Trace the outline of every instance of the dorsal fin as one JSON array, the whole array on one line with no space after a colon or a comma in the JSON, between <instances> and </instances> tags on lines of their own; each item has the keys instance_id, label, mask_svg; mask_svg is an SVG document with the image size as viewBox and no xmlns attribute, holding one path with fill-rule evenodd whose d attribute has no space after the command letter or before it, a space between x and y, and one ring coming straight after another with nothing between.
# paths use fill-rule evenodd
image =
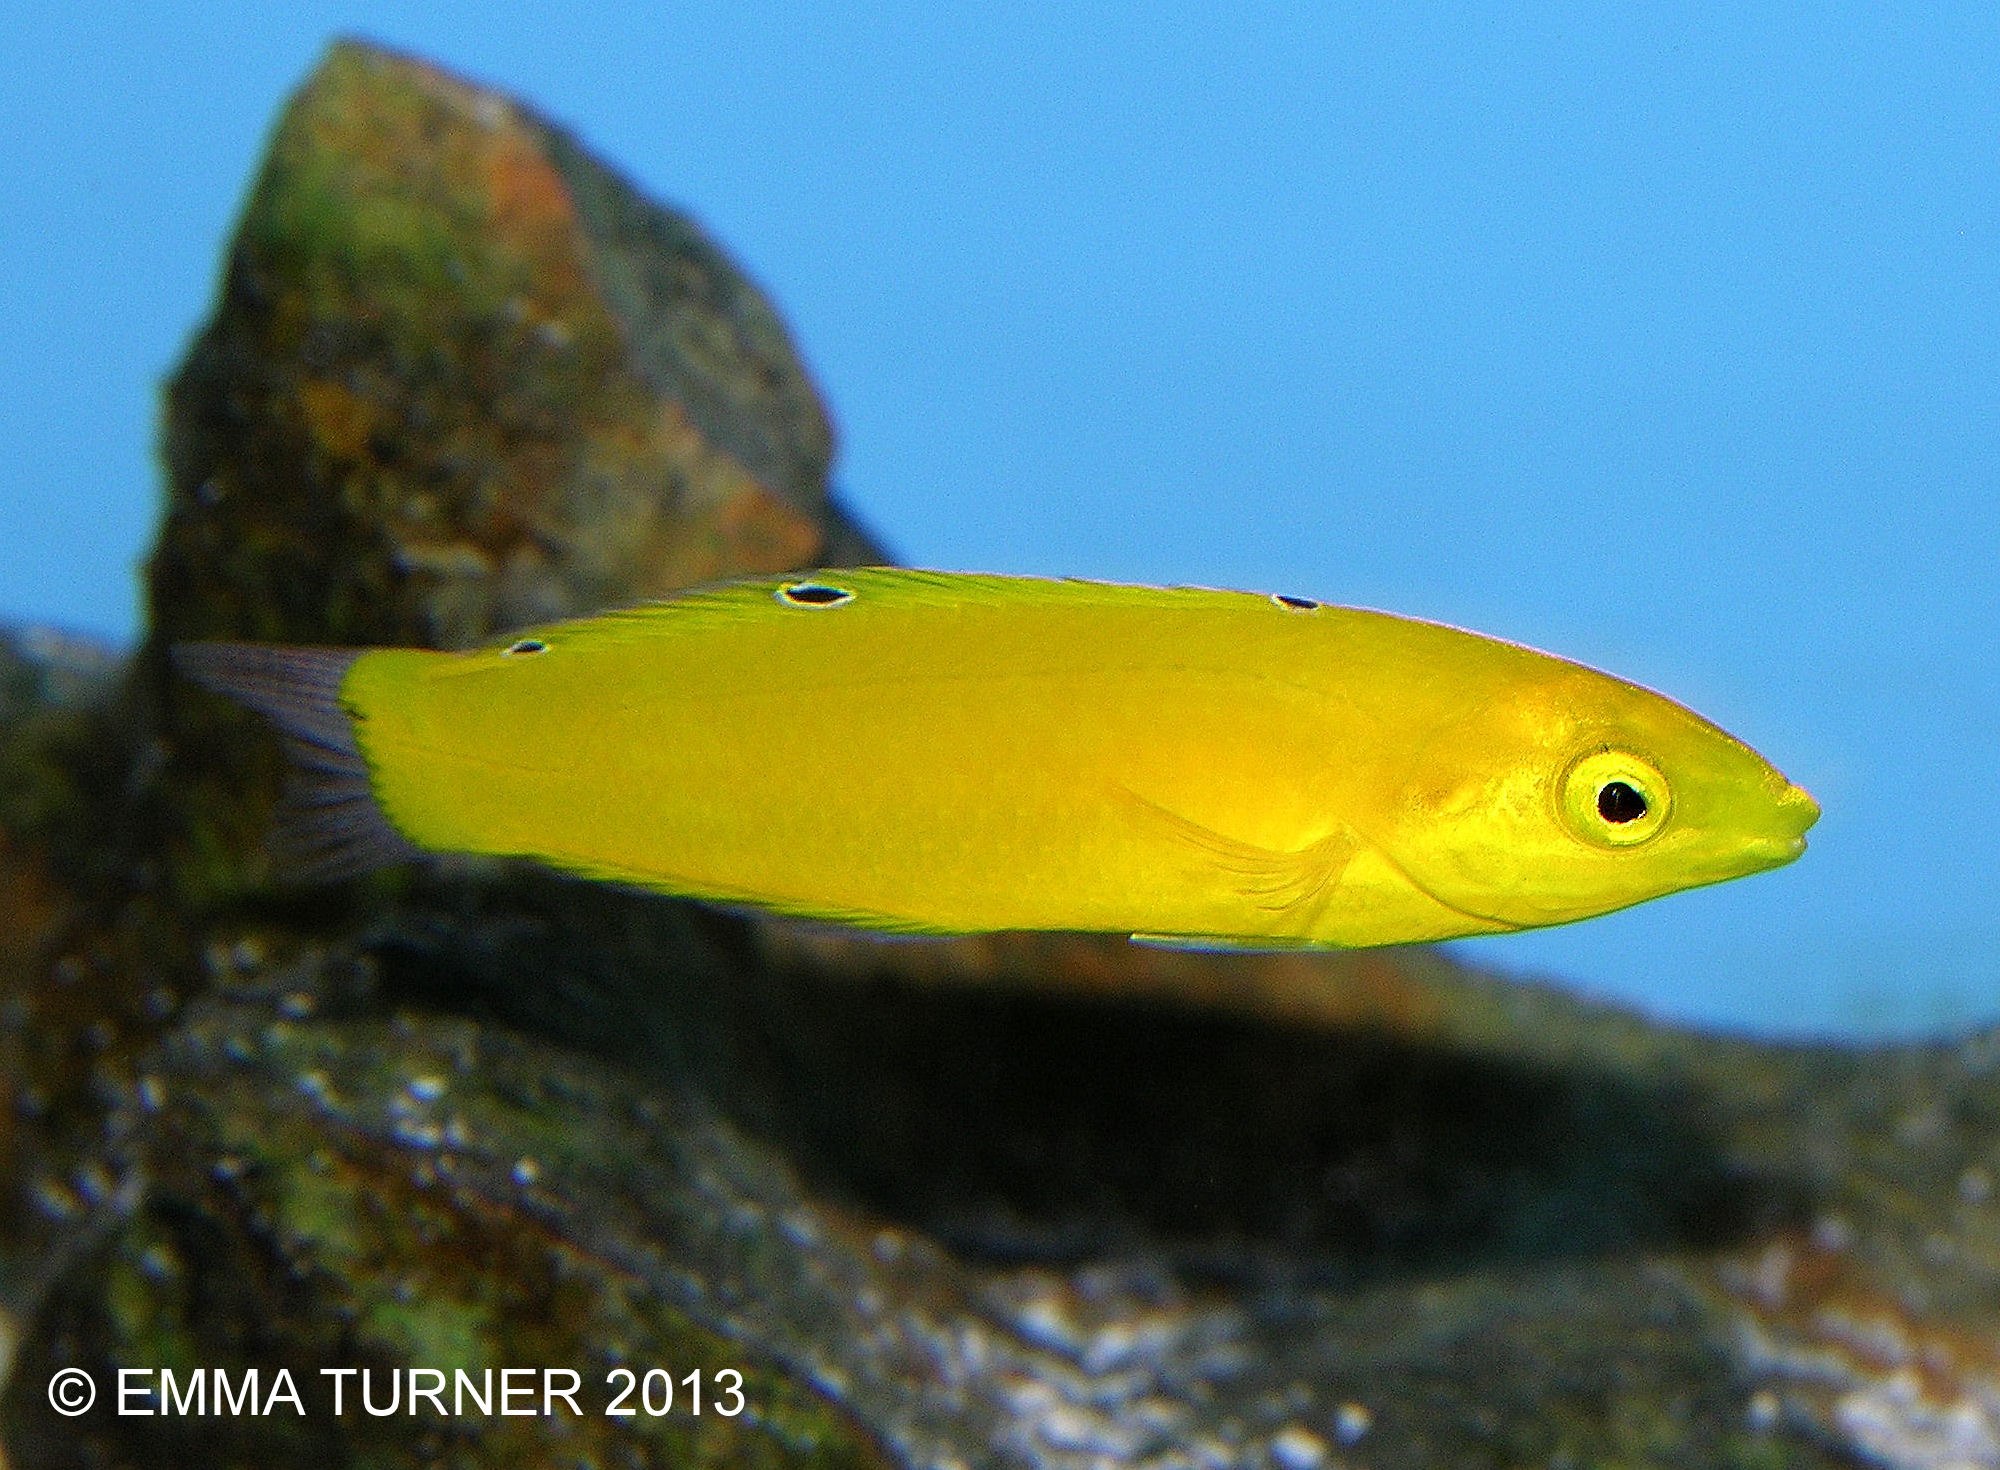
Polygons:
<instances>
[{"instance_id":1,"label":"dorsal fin","mask_svg":"<svg viewBox=\"0 0 2000 1470\"><path fill-rule=\"evenodd\" d=\"M1259 594L1190 587L1164 587L1073 579L978 573L941 572L896 566L834 569L719 583L604 614L599 621L608 626L628 620L645 621L691 616L727 616L735 612L766 614L773 603L791 602L804 615L833 615L844 606L957 607L1059 602L1074 605L1185 609L1219 597L1268 601Z\"/></svg>"}]
</instances>

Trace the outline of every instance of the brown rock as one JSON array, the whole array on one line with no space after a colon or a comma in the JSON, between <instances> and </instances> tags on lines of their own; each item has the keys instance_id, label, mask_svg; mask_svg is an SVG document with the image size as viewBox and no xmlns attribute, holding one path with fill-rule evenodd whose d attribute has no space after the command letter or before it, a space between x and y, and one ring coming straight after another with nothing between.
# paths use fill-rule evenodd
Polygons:
<instances>
[{"instance_id":1,"label":"brown rock","mask_svg":"<svg viewBox=\"0 0 2000 1470\"><path fill-rule=\"evenodd\" d=\"M153 639L231 635L308 642L462 645L515 625L570 616L729 575L879 555L828 500L832 428L775 312L691 220L643 201L559 130L516 103L416 61L351 43L338 45L282 116L228 258L215 314L168 389L166 449L172 496L150 578Z\"/></svg>"}]
</instances>

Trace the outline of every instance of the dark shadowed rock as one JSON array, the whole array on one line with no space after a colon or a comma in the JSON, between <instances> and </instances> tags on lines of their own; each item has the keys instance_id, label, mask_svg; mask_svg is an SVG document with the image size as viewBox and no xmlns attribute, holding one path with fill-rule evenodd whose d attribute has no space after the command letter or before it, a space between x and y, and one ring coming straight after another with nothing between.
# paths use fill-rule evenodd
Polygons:
<instances>
[{"instance_id":1,"label":"dark shadowed rock","mask_svg":"<svg viewBox=\"0 0 2000 1470\"><path fill-rule=\"evenodd\" d=\"M275 884L258 847L277 773L266 733L165 672L164 645L191 636L451 644L732 573L879 557L827 496L828 422L770 307L689 221L653 206L521 105L405 58L343 44L287 108L231 249L217 310L168 390L169 507L151 570L152 631L130 667L47 639L0 645L0 1427L13 1468L168 1464L1174 1467L1742 1466L2000 1467L2000 1037L1867 1051L1755 1045L1681 1032L1416 953L1215 957L1054 935L900 944L757 921L498 864L440 864L322 890ZM393 1369L573 1369L585 1413L388 1416L333 1412L322 1368ZM74 1364L109 1388L119 1366L294 1374L306 1414L60 1418L45 1399L50 1375ZM619 1369L702 1374L707 1412L606 1418ZM740 1372L745 1414L714 1413L723 1370Z\"/></svg>"}]
</instances>

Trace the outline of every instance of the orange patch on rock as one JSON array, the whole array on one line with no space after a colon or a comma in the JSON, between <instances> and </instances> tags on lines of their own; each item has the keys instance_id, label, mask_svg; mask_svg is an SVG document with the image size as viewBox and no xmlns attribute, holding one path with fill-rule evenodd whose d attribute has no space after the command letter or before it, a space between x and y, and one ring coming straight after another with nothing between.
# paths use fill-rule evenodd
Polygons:
<instances>
[{"instance_id":1,"label":"orange patch on rock","mask_svg":"<svg viewBox=\"0 0 2000 1470\"><path fill-rule=\"evenodd\" d=\"M722 543L721 553L725 566L762 571L783 571L806 564L816 556L823 538L820 525L754 481L725 502L716 514L715 524Z\"/></svg>"},{"instance_id":2,"label":"orange patch on rock","mask_svg":"<svg viewBox=\"0 0 2000 1470\"><path fill-rule=\"evenodd\" d=\"M491 230L497 238L533 260L537 290L545 313L557 311L588 295L580 222L568 187L532 136L511 125L494 133L476 161Z\"/></svg>"}]
</instances>

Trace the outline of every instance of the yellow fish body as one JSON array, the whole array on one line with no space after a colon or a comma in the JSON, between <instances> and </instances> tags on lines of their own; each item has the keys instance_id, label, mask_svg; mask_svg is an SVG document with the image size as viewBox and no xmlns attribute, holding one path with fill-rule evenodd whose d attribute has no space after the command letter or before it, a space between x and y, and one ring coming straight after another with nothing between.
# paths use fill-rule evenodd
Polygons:
<instances>
[{"instance_id":1,"label":"yellow fish body","mask_svg":"<svg viewBox=\"0 0 2000 1470\"><path fill-rule=\"evenodd\" d=\"M528 856L579 874L692 897L899 932L1109 931L1174 942L1270 947L1383 945L1563 923L1791 861L1818 813L1813 801L1743 743L1659 694L1525 647L1414 619L1258 594L868 568L725 585L655 604L534 630L486 651L320 650L191 643L175 651L187 675L268 715L290 736L307 778L287 817L293 851L327 874L416 850Z\"/></svg>"}]
</instances>

